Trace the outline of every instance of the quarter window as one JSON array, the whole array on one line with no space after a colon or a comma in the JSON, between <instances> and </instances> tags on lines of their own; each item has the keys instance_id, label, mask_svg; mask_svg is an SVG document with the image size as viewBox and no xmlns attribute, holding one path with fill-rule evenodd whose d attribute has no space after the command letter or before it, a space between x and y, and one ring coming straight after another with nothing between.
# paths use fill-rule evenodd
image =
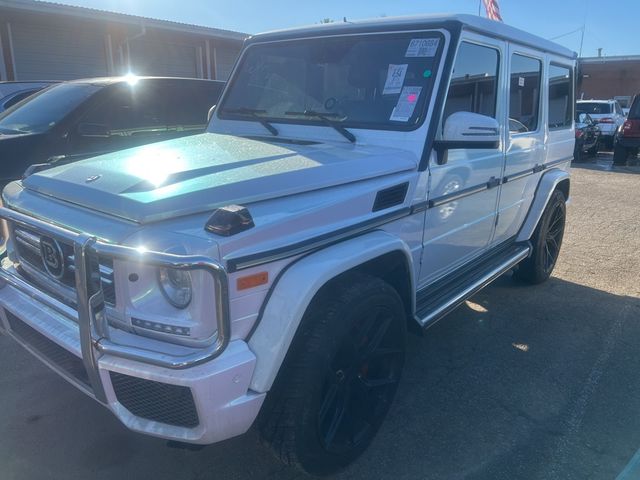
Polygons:
<instances>
[{"instance_id":1,"label":"quarter window","mask_svg":"<svg viewBox=\"0 0 640 480\"><path fill-rule=\"evenodd\" d=\"M541 61L520 55L514 54L511 61L510 88L509 119L509 129L511 133L523 133L535 131L538 129L540 105L540 90L542 66Z\"/></svg>"},{"instance_id":2,"label":"quarter window","mask_svg":"<svg viewBox=\"0 0 640 480\"><path fill-rule=\"evenodd\" d=\"M460 46L454 67L450 86L445 106L444 119L456 112L472 112L496 118L496 98L499 55L498 51L492 48L464 42Z\"/></svg>"},{"instance_id":3,"label":"quarter window","mask_svg":"<svg viewBox=\"0 0 640 480\"><path fill-rule=\"evenodd\" d=\"M549 129L571 128L573 117L573 84L572 71L570 68L551 64L549 70ZM580 110L592 114L594 110L587 108L582 109L583 105L580 105Z\"/></svg>"}]
</instances>

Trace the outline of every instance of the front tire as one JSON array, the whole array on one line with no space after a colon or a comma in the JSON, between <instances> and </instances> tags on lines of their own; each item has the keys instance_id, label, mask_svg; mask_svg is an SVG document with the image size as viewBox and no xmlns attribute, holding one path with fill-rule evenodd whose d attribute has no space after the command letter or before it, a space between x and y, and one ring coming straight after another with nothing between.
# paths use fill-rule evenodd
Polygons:
<instances>
[{"instance_id":1,"label":"front tire","mask_svg":"<svg viewBox=\"0 0 640 480\"><path fill-rule=\"evenodd\" d=\"M538 284L548 280L555 266L560 250L564 234L566 218L566 200L564 194L559 190L555 190L550 199L532 237L532 255L520 263L514 275L516 279L531 284Z\"/></svg>"},{"instance_id":2,"label":"front tire","mask_svg":"<svg viewBox=\"0 0 640 480\"><path fill-rule=\"evenodd\" d=\"M305 314L273 387L266 400L258 422L262 438L283 462L297 467L312 475L324 475L336 472L354 461L370 444L386 415L394 397L404 364L406 335L406 314L402 300L394 288L378 278L359 274L348 275L324 289L313 301Z\"/></svg>"}]
</instances>

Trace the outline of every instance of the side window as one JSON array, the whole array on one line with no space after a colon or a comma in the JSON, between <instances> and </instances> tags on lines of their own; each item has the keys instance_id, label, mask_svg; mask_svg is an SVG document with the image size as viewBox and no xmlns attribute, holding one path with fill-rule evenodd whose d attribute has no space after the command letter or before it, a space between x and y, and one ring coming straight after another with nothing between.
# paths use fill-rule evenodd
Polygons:
<instances>
[{"instance_id":1,"label":"side window","mask_svg":"<svg viewBox=\"0 0 640 480\"><path fill-rule=\"evenodd\" d=\"M549 68L549 98L548 102L549 128L554 129L571 128L573 120L573 112L574 96L572 68L551 64Z\"/></svg>"},{"instance_id":2,"label":"side window","mask_svg":"<svg viewBox=\"0 0 640 480\"><path fill-rule=\"evenodd\" d=\"M166 96L168 104L168 121L170 127L176 127L186 130L203 130L207 123L207 117L209 109L216 104L217 104L221 90L218 84L210 83L194 83L191 84L187 83L172 85L171 89L167 89Z\"/></svg>"},{"instance_id":3,"label":"side window","mask_svg":"<svg viewBox=\"0 0 640 480\"><path fill-rule=\"evenodd\" d=\"M517 54L513 54L511 61L509 107L509 129L511 133L523 133L536 131L539 123L540 101L540 88L541 82L542 64L540 60L535 59Z\"/></svg>"},{"instance_id":4,"label":"side window","mask_svg":"<svg viewBox=\"0 0 640 480\"><path fill-rule=\"evenodd\" d=\"M451 114L458 112L472 112L496 118L497 79L499 60L499 53L496 49L464 42L460 46L457 56L445 105L443 121L447 119Z\"/></svg>"}]
</instances>

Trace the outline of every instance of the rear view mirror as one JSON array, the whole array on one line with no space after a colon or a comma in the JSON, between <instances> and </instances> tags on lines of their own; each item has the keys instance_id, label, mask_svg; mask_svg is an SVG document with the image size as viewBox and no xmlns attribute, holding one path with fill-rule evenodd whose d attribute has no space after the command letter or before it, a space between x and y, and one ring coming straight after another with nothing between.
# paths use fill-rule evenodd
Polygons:
<instances>
[{"instance_id":1,"label":"rear view mirror","mask_svg":"<svg viewBox=\"0 0 640 480\"><path fill-rule=\"evenodd\" d=\"M216 108L216 105L214 105L209 109L207 117L207 122L210 122L211 118L212 118Z\"/></svg>"},{"instance_id":2,"label":"rear view mirror","mask_svg":"<svg viewBox=\"0 0 640 480\"><path fill-rule=\"evenodd\" d=\"M447 160L446 152L451 149L497 149L500 145L500 128L497 120L491 117L479 114L468 112L457 112L450 115L445 121L442 140L434 142L434 148L438 154L438 164L444 164Z\"/></svg>"},{"instance_id":3,"label":"rear view mirror","mask_svg":"<svg viewBox=\"0 0 640 480\"><path fill-rule=\"evenodd\" d=\"M91 137L108 138L110 135L110 131L107 125L92 123L80 123L77 128L78 134L83 137Z\"/></svg>"}]
</instances>

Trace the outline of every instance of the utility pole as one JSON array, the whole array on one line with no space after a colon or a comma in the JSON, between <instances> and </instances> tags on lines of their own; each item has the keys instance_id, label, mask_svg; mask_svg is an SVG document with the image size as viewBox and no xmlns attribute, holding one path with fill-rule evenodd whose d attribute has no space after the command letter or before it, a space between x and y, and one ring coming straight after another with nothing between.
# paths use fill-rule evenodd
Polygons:
<instances>
[{"instance_id":1,"label":"utility pole","mask_svg":"<svg viewBox=\"0 0 640 480\"><path fill-rule=\"evenodd\" d=\"M579 58L582 57L583 46L586 27L587 13L588 15L589 0L585 1L585 9L583 21L582 31L580 45L579 54Z\"/></svg>"}]
</instances>

